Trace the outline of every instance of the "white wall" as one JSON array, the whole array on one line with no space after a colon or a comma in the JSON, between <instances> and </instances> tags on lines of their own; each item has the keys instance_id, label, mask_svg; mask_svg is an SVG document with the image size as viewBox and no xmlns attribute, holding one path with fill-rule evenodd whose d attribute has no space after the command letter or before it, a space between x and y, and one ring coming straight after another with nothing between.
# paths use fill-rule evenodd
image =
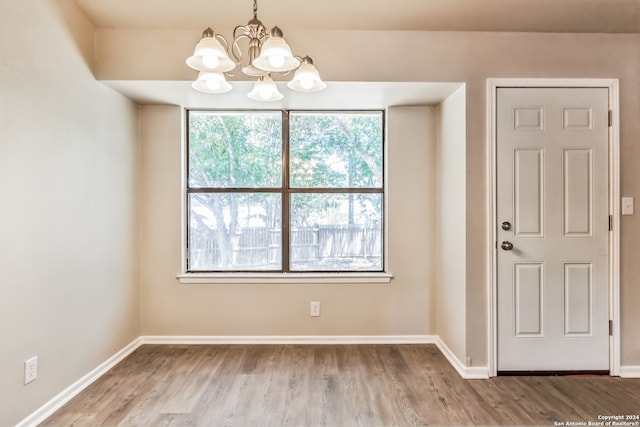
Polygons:
<instances>
[{"instance_id":1,"label":"white wall","mask_svg":"<svg viewBox=\"0 0 640 427\"><path fill-rule=\"evenodd\" d=\"M0 246L0 336L4 342L0 357L0 401L13 404L0 406L0 423L13 424L140 334L266 334L443 333L458 357L471 356L474 367L487 363L486 249L486 79L490 77L582 77L620 78L622 195L636 196L640 189L640 140L639 35L422 32L288 31L288 38L295 51L313 52L314 60L327 81L461 81L466 83L465 200L465 335L434 307L440 300L453 301L447 290L435 289L432 280L434 258L430 228L429 198L415 199L414 194L435 185L431 175L407 176L408 164L418 168L432 151L417 141L390 147L389 184L395 195L390 207L390 265L397 277L390 285L216 286L178 285L174 277L180 266L180 172L178 163L181 113L178 107L143 107L141 119L142 144L141 243L136 249L137 160L135 106L94 81L88 66L93 65L93 27L65 0L0 0ZM95 72L100 79L191 80L195 74L183 65L202 29L185 30L97 30ZM639 288L640 264L635 261L639 247L640 223L637 216L622 218L622 364L640 366ZM41 357L40 378L28 387L21 386L22 361L35 353ZM323 300L323 318L308 319L309 298ZM135 257L140 253L141 306L138 312ZM384 62L371 53L371 39L389 54ZM396 221L417 221L425 225L415 233ZM405 267L426 260L426 266ZM444 283L459 283L459 279L445 279Z\"/></svg>"},{"instance_id":2,"label":"white wall","mask_svg":"<svg viewBox=\"0 0 640 427\"><path fill-rule=\"evenodd\" d=\"M137 110L131 102L96 81L87 65L93 45L93 27L69 2L46 0L0 0L0 204L0 426L14 425L126 345L139 335L139 299L137 283ZM34 355L39 356L39 377L34 383L23 386L23 361Z\"/></svg>"},{"instance_id":3,"label":"white wall","mask_svg":"<svg viewBox=\"0 0 640 427\"><path fill-rule=\"evenodd\" d=\"M326 81L421 82L465 82L466 86L466 285L466 352L478 367L487 364L487 296L486 163L486 78L510 77L545 78L620 78L621 161L621 194L637 197L640 189L640 153L637 142L640 138L640 109L638 61L640 50L640 36L632 34L568 34L428 32L315 31L287 30L287 38L294 51L312 52L315 63ZM101 80L192 80L195 74L182 64L201 34L201 28L188 30L143 30L99 29L96 35L97 51L96 74ZM640 263L634 262L639 249L640 222L637 216L622 218L621 278L622 308L622 364L640 365L640 328L635 327L640 318L636 308L640 302L640 287L634 285L640 280ZM384 61L377 55L372 55L371 40L376 40L376 51L385 51ZM217 29L226 35L231 29ZM432 308L427 305L422 308L428 311Z\"/></svg>"},{"instance_id":4,"label":"white wall","mask_svg":"<svg viewBox=\"0 0 640 427\"><path fill-rule=\"evenodd\" d=\"M466 138L465 127L460 124L465 122L465 110L466 104L464 85L437 107L438 132L436 161L437 167L437 177L436 206L437 212L436 229L436 259L437 271L435 304L433 308L437 317L436 326L437 334L462 363L467 363L466 356L467 305L466 292Z\"/></svg>"},{"instance_id":5,"label":"white wall","mask_svg":"<svg viewBox=\"0 0 640 427\"><path fill-rule=\"evenodd\" d=\"M421 335L433 333L431 312L425 308L432 304L434 199L435 181L435 123L430 108L393 108L388 110L388 224L389 266L395 277L390 284L239 284L180 285L176 279L181 267L181 211L181 121L183 113L179 107L163 106L144 106L141 113L142 167L142 234L141 251L142 319L144 334L159 335ZM321 301L322 313L321 318L310 318L309 301Z\"/></svg>"}]
</instances>

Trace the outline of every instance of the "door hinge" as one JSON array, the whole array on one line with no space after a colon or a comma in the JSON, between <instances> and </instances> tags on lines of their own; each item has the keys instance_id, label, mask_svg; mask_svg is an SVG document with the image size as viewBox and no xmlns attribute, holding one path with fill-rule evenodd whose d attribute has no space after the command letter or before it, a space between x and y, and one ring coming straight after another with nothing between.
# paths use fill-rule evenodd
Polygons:
<instances>
[{"instance_id":1,"label":"door hinge","mask_svg":"<svg viewBox=\"0 0 640 427\"><path fill-rule=\"evenodd\" d=\"M609 336L612 336L613 334L613 320L609 320Z\"/></svg>"},{"instance_id":2,"label":"door hinge","mask_svg":"<svg viewBox=\"0 0 640 427\"><path fill-rule=\"evenodd\" d=\"M613 122L613 112L614 111L610 110L608 112L608 126L612 126Z\"/></svg>"},{"instance_id":3,"label":"door hinge","mask_svg":"<svg viewBox=\"0 0 640 427\"><path fill-rule=\"evenodd\" d=\"M613 219L612 215L609 215L608 220L608 227L609 231L612 231L613 225Z\"/></svg>"}]
</instances>

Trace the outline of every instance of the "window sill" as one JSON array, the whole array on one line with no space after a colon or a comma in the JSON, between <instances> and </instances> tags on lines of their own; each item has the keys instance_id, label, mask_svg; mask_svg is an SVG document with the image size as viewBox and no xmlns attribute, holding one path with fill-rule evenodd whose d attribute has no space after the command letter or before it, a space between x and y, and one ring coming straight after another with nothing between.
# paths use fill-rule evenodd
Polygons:
<instances>
[{"instance_id":1,"label":"window sill","mask_svg":"<svg viewBox=\"0 0 640 427\"><path fill-rule=\"evenodd\" d=\"M389 283L393 277L392 273L379 273L184 273L177 276L181 284L354 284L358 283L371 284L382 284Z\"/></svg>"}]
</instances>

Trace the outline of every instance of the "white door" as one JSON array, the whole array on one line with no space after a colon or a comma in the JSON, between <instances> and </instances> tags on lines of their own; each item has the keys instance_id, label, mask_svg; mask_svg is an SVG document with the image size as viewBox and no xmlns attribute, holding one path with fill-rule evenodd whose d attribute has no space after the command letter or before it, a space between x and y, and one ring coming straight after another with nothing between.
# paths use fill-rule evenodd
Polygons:
<instances>
[{"instance_id":1,"label":"white door","mask_svg":"<svg viewBox=\"0 0 640 427\"><path fill-rule=\"evenodd\" d=\"M499 88L497 95L497 261L498 371L524 371L609 370L609 277L608 236L609 232L608 181L608 88Z\"/></svg>"}]
</instances>

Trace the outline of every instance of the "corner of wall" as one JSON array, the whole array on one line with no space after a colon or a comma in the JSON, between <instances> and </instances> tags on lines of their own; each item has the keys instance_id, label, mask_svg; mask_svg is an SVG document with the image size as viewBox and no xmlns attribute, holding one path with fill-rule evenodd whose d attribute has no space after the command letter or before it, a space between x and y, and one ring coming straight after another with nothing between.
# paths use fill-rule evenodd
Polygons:
<instances>
[{"instance_id":1,"label":"corner of wall","mask_svg":"<svg viewBox=\"0 0 640 427\"><path fill-rule=\"evenodd\" d=\"M466 359L467 314L466 309L466 155L466 101L463 85L436 108L437 128L436 159L437 188L436 193L437 206L436 243L438 256L436 269L437 333L455 356L457 360Z\"/></svg>"},{"instance_id":2,"label":"corner of wall","mask_svg":"<svg viewBox=\"0 0 640 427\"><path fill-rule=\"evenodd\" d=\"M69 33L85 63L91 72L94 73L95 67L95 51L96 47L95 40L95 26L73 0L56 0L59 6L59 9L69 31Z\"/></svg>"}]
</instances>

